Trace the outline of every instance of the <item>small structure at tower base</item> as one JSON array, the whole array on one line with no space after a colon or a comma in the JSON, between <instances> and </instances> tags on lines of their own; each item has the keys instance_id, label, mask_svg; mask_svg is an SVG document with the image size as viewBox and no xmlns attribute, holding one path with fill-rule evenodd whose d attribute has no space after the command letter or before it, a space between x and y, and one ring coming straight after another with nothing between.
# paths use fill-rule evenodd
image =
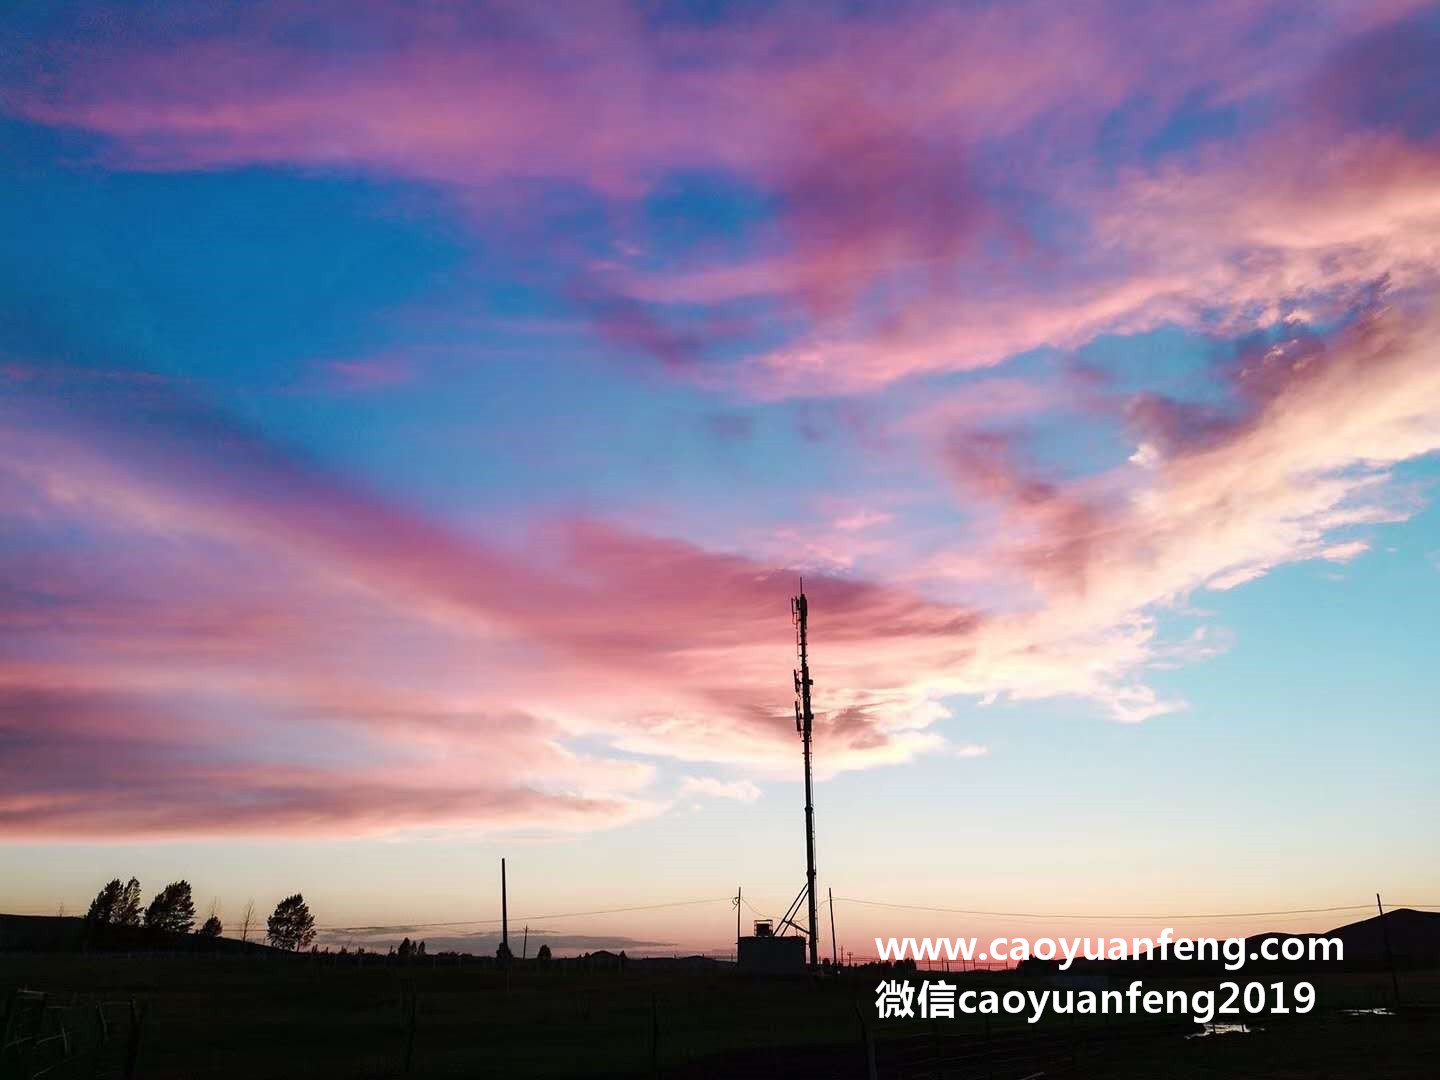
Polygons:
<instances>
[{"instance_id":1,"label":"small structure at tower base","mask_svg":"<svg viewBox=\"0 0 1440 1080\"><path fill-rule=\"evenodd\" d=\"M754 935L740 938L738 944L738 967L741 972L764 974L800 974L806 970L806 940L798 936L775 936L770 920L757 920L754 925Z\"/></svg>"}]
</instances>

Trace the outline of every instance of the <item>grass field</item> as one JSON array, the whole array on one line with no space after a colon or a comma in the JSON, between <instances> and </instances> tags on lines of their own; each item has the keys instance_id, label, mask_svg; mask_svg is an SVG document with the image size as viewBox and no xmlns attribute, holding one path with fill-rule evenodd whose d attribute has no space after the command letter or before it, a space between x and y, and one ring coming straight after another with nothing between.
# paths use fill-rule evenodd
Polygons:
<instances>
[{"instance_id":1,"label":"grass field","mask_svg":"<svg viewBox=\"0 0 1440 1080\"><path fill-rule=\"evenodd\" d=\"M0 992L23 986L90 1000L138 999L147 1007L137 1076L159 1078L376 1077L401 1076L410 1039L409 1002L414 1001L412 1076L490 1077L668 1076L868 1076L868 1053L858 1005L870 1026L878 1077L935 1076L934 1057L971 1058L944 1075L1007 1076L1007 1055L1022 1076L1031 1042L1048 1040L1047 1075L1130 1077L1389 1077L1408 1080L1440 1076L1440 1029L1427 1017L1344 1017L1340 1007L1370 1007L1383 1001L1389 978L1341 974L1316 981L1322 1006L1312 1018L1264 1024L1264 1032L1186 1040L1191 1027L1170 1022L1146 1025L1131 1018L1062 1019L1033 1026L1014 1019L988 1026L994 1050L984 1059L987 1026L977 1017L929 1023L874 1020L874 974L855 972L837 978L751 979L729 973L522 971L506 974L474 967L364 965L220 957L0 954ZM1440 974L1406 975L1406 1000L1440 1001ZM1013 976L976 976L987 988L1034 985Z\"/></svg>"}]
</instances>

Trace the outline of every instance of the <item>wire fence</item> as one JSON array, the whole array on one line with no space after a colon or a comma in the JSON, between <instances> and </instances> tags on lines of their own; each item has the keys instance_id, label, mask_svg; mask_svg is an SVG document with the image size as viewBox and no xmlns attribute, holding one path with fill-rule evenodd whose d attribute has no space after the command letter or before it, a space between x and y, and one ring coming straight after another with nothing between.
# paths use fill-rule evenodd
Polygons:
<instances>
[{"instance_id":1,"label":"wire fence","mask_svg":"<svg viewBox=\"0 0 1440 1080\"><path fill-rule=\"evenodd\" d=\"M0 1079L11 1080L128 1080L135 1076L144 1014L134 1000L111 1001L58 998L40 991L19 988L12 991L0 1012Z\"/></svg>"}]
</instances>

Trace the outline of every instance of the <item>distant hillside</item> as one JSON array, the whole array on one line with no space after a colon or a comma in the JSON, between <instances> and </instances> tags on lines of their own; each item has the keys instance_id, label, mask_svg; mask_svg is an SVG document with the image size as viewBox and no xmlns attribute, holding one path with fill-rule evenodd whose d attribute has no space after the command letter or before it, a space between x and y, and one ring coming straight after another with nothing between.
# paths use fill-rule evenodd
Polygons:
<instances>
[{"instance_id":1,"label":"distant hillside","mask_svg":"<svg viewBox=\"0 0 1440 1080\"><path fill-rule=\"evenodd\" d=\"M1322 934L1271 932L1247 936L1245 971L1263 970L1291 972L1325 970L1362 971L1381 970L1387 966L1382 927L1389 938L1391 954L1397 969L1440 968L1440 913L1401 908L1365 920L1337 927ZM1077 960L1069 971L1074 973L1140 977L1162 974L1217 974L1225 971L1223 962L1162 960L1144 955L1134 959L1093 961ZM1264 940L1307 939L1337 937L1343 944L1344 961L1252 961L1249 954L1258 953ZM1038 973L1055 970L1053 964L1028 964L1027 969Z\"/></svg>"},{"instance_id":2,"label":"distant hillside","mask_svg":"<svg viewBox=\"0 0 1440 1080\"><path fill-rule=\"evenodd\" d=\"M1319 934L1264 933L1247 938L1247 950L1256 952L1265 940L1336 938L1343 943L1346 968L1383 967L1386 963L1385 941L1388 936L1390 951L1397 968L1440 967L1440 913L1401 908L1357 922L1344 925Z\"/></svg>"},{"instance_id":3,"label":"distant hillside","mask_svg":"<svg viewBox=\"0 0 1440 1080\"><path fill-rule=\"evenodd\" d=\"M0 952L161 951L181 951L230 954L279 951L258 942L243 942L230 938L204 938L197 935L153 931L142 927L92 926L79 917L35 916L0 914Z\"/></svg>"}]
</instances>

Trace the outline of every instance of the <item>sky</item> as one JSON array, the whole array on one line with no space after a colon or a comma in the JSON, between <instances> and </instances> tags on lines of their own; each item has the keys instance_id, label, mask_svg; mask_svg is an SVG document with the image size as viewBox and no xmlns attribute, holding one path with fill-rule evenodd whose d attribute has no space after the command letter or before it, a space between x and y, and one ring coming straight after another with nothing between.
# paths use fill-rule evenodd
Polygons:
<instances>
[{"instance_id":1,"label":"sky","mask_svg":"<svg viewBox=\"0 0 1440 1080\"><path fill-rule=\"evenodd\" d=\"M0 15L0 911L76 913L109 877L137 875L148 893L181 876L227 922L302 890L331 941L386 939L399 926L492 949L503 855L518 923L570 950L603 941L663 952L730 947L739 885L746 918L782 913L804 880L801 762L792 711L790 598L803 582L812 610L818 879L842 947L864 954L874 934L1327 928L1366 915L1369 900L1440 906L1436 632L1440 629L1440 69L1440 6L1403 0L1184 3L399 3L63 5L21 0Z\"/></svg>"}]
</instances>

